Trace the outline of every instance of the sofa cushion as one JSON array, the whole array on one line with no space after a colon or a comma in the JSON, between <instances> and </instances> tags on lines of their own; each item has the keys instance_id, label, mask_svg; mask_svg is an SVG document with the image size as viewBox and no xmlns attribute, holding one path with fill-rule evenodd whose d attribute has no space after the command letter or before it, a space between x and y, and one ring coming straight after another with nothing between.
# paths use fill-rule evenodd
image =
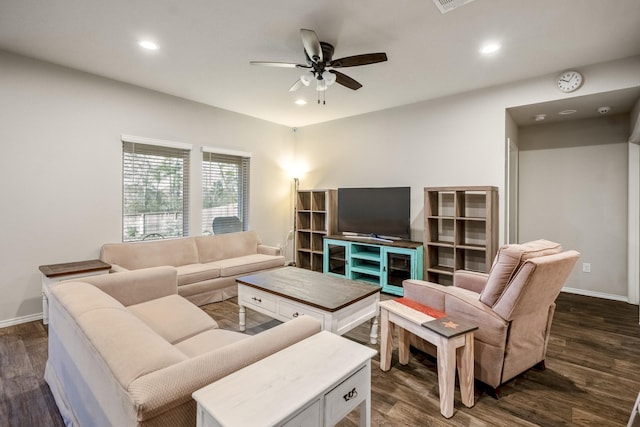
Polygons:
<instances>
[{"instance_id":1,"label":"sofa cushion","mask_svg":"<svg viewBox=\"0 0 640 427\"><path fill-rule=\"evenodd\" d=\"M248 231L244 232L205 236L198 236L194 238L197 246L200 263L209 263L215 261L238 257L257 253L257 247L260 242L257 232L253 231Z\"/></svg>"},{"instance_id":2,"label":"sofa cushion","mask_svg":"<svg viewBox=\"0 0 640 427\"><path fill-rule=\"evenodd\" d=\"M562 251L562 245L543 239L521 244L515 244L502 246L499 250L493 265L491 269L485 286L480 295L480 301L489 306L493 306L502 294L506 286L520 267L526 260L541 256L556 254Z\"/></svg>"},{"instance_id":3,"label":"sofa cushion","mask_svg":"<svg viewBox=\"0 0 640 427\"><path fill-rule=\"evenodd\" d=\"M244 256L221 260L209 263L206 265L214 266L220 269L221 276L226 277L250 273L260 270L280 267L284 266L284 256L275 256L260 254L253 254Z\"/></svg>"},{"instance_id":4,"label":"sofa cushion","mask_svg":"<svg viewBox=\"0 0 640 427\"><path fill-rule=\"evenodd\" d=\"M190 264L176 267L178 273L177 278L177 282L178 286L200 282L213 279L220 277L220 269L211 265L201 264Z\"/></svg>"},{"instance_id":5,"label":"sofa cushion","mask_svg":"<svg viewBox=\"0 0 640 427\"><path fill-rule=\"evenodd\" d=\"M172 344L179 342L194 336L204 331L218 328L217 322L191 302L180 296L176 295L171 295L127 307L127 309L163 338Z\"/></svg>"},{"instance_id":6,"label":"sofa cushion","mask_svg":"<svg viewBox=\"0 0 640 427\"><path fill-rule=\"evenodd\" d=\"M233 331L219 329L215 329L202 332L175 345L175 347L189 357L194 357L220 348L225 346L250 337L249 335Z\"/></svg>"},{"instance_id":7,"label":"sofa cushion","mask_svg":"<svg viewBox=\"0 0 640 427\"><path fill-rule=\"evenodd\" d=\"M180 238L140 242L103 244L102 248L101 259L109 264L113 264L124 267L128 269L138 269L159 266L179 266L198 263L198 254L195 240L191 237L186 238Z\"/></svg>"},{"instance_id":8,"label":"sofa cushion","mask_svg":"<svg viewBox=\"0 0 640 427\"><path fill-rule=\"evenodd\" d=\"M135 379L147 374L186 360L186 356L155 332L132 313L110 296L92 285L78 282L68 282L52 287L51 291L75 320L78 326L84 333L112 371L118 382L125 388Z\"/></svg>"}]
</instances>

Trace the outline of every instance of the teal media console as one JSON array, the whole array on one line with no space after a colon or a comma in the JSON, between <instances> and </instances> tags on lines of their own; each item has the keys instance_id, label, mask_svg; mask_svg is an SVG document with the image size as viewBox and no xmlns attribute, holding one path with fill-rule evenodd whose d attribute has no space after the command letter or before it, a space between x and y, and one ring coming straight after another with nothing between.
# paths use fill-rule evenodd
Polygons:
<instances>
[{"instance_id":1,"label":"teal media console","mask_svg":"<svg viewBox=\"0 0 640 427\"><path fill-rule=\"evenodd\" d=\"M407 241L382 242L372 239L363 239L346 236L329 236L324 238L323 249L323 272L330 275L375 284L382 287L382 292L403 296L402 281L406 279L423 279L423 248L422 243Z\"/></svg>"}]
</instances>

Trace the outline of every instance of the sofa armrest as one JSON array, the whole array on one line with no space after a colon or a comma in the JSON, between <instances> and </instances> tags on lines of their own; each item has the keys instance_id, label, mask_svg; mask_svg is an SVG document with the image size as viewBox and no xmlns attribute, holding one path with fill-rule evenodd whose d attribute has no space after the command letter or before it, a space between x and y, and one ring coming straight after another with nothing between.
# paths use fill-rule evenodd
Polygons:
<instances>
[{"instance_id":1,"label":"sofa armrest","mask_svg":"<svg viewBox=\"0 0 640 427\"><path fill-rule=\"evenodd\" d=\"M130 271L130 270L126 268L116 264L112 264L111 266L110 273L116 273Z\"/></svg>"},{"instance_id":2,"label":"sofa armrest","mask_svg":"<svg viewBox=\"0 0 640 427\"><path fill-rule=\"evenodd\" d=\"M279 256L281 255L281 249L278 247L271 246L260 244L258 244L257 249L257 253L260 254Z\"/></svg>"},{"instance_id":3,"label":"sofa armrest","mask_svg":"<svg viewBox=\"0 0 640 427\"><path fill-rule=\"evenodd\" d=\"M173 267L164 266L144 269L134 270L104 275L84 277L80 281L92 284L118 301L125 306L136 304L174 294L177 294L177 270Z\"/></svg>"},{"instance_id":4,"label":"sofa armrest","mask_svg":"<svg viewBox=\"0 0 640 427\"><path fill-rule=\"evenodd\" d=\"M131 383L128 391L133 399L139 422L154 417L191 400L193 392L219 379L317 333L321 330L319 321L309 316L301 316L258 334L215 350L143 376Z\"/></svg>"},{"instance_id":5,"label":"sofa armrest","mask_svg":"<svg viewBox=\"0 0 640 427\"><path fill-rule=\"evenodd\" d=\"M487 283L488 277L488 273L483 273L464 270L455 270L453 278L453 286L463 288L477 293L481 293Z\"/></svg>"}]
</instances>

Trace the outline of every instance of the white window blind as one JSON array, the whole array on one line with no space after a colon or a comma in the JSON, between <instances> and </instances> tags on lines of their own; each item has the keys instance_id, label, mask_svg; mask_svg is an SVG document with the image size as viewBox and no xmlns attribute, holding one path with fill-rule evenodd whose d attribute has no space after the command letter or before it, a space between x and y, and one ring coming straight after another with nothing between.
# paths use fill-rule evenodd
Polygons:
<instances>
[{"instance_id":1,"label":"white window blind","mask_svg":"<svg viewBox=\"0 0 640 427\"><path fill-rule=\"evenodd\" d=\"M249 182L250 158L246 156L209 152L204 151L202 162L202 228L203 234L217 234L248 230Z\"/></svg>"},{"instance_id":2,"label":"white window blind","mask_svg":"<svg viewBox=\"0 0 640 427\"><path fill-rule=\"evenodd\" d=\"M188 196L189 192L189 164L190 150L162 145L154 145L123 141L123 242L132 241L187 236L189 232Z\"/></svg>"}]
</instances>

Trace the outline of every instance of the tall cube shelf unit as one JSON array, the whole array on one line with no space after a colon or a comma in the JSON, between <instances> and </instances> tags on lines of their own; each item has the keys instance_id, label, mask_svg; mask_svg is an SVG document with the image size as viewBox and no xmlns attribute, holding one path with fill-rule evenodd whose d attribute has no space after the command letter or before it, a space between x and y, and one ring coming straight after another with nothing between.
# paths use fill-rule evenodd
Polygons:
<instances>
[{"instance_id":1,"label":"tall cube shelf unit","mask_svg":"<svg viewBox=\"0 0 640 427\"><path fill-rule=\"evenodd\" d=\"M295 260L298 267L320 272L323 272L323 240L326 235L336 234L337 190L333 189L325 190L298 190L296 196L296 235Z\"/></svg>"},{"instance_id":2,"label":"tall cube shelf unit","mask_svg":"<svg viewBox=\"0 0 640 427\"><path fill-rule=\"evenodd\" d=\"M498 245L498 188L490 186L473 186L469 187L425 187L424 194L425 234L424 238L425 256L425 275L428 281L448 285L453 284L453 271L462 269L480 272L488 272L496 254Z\"/></svg>"}]
</instances>

